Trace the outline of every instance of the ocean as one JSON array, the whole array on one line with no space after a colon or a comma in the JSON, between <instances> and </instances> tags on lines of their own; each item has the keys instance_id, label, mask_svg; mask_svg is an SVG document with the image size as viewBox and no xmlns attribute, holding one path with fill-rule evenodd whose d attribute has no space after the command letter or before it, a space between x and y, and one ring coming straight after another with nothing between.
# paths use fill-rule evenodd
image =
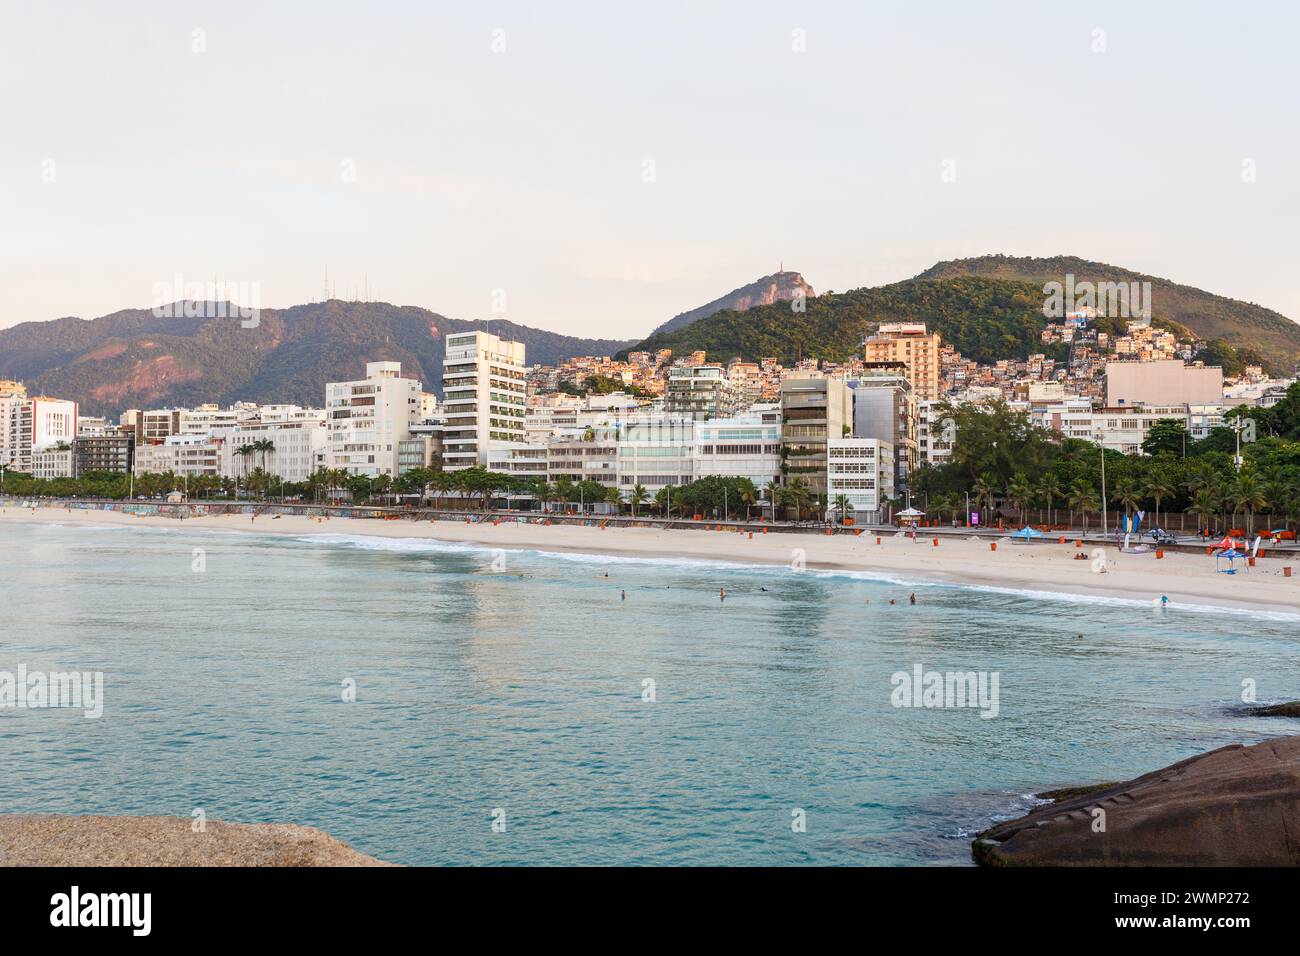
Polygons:
<instances>
[{"instance_id":1,"label":"ocean","mask_svg":"<svg viewBox=\"0 0 1300 956\"><path fill-rule=\"evenodd\" d=\"M1215 747L1298 731L1300 722L1242 716L1243 687L1254 686L1259 702L1300 698L1298 616L1215 612L837 573L489 549L352 534L285 536L191 529L59 525L0 524L0 670L103 672L103 716L92 720L76 709L0 707L0 755L7 770L0 811L162 815L317 826L365 853L403 864L969 865L970 838L989 823L1026 813L1042 789L1126 778ZM978 675L984 696L962 700L913 694L933 672Z\"/></svg>"}]
</instances>

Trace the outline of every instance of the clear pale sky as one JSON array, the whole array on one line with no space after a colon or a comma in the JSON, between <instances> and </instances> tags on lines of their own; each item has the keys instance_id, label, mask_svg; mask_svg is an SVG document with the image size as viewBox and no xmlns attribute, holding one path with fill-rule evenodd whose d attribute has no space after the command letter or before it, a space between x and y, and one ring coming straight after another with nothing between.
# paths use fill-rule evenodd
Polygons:
<instances>
[{"instance_id":1,"label":"clear pale sky","mask_svg":"<svg viewBox=\"0 0 1300 956\"><path fill-rule=\"evenodd\" d=\"M1074 254L1144 271L1300 316L1300 126L1297 4L1131 3L505 3L0 2L0 324L150 307L155 284L173 279L257 283L263 308L320 300L327 266L338 298L371 297L463 318L493 318L493 290L504 290L505 318L570 334L629 337L786 264L824 292L905 279L941 259L999 252L1022 255ZM1243 182L1244 161L1254 162L1255 182Z\"/></svg>"}]
</instances>

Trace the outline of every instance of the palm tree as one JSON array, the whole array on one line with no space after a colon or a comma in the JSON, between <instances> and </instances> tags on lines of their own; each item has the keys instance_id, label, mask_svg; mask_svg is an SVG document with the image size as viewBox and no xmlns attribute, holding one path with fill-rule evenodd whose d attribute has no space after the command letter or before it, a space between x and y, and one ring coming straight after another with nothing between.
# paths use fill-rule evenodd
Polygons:
<instances>
[{"instance_id":1,"label":"palm tree","mask_svg":"<svg viewBox=\"0 0 1300 956\"><path fill-rule=\"evenodd\" d=\"M781 489L781 485L775 478L768 481L765 487L766 494L771 507L771 520L775 522L775 512L778 499Z\"/></svg>"},{"instance_id":2,"label":"palm tree","mask_svg":"<svg viewBox=\"0 0 1300 956\"><path fill-rule=\"evenodd\" d=\"M751 516L753 506L758 502L758 489L748 482L740 494L741 502L745 505L746 511L745 517L748 521Z\"/></svg>"},{"instance_id":3,"label":"palm tree","mask_svg":"<svg viewBox=\"0 0 1300 956\"><path fill-rule=\"evenodd\" d=\"M1236 508L1245 511L1248 519L1248 535L1253 535L1253 517L1255 512L1266 507L1268 503L1261 480L1254 473L1244 472L1237 479L1232 488L1231 494Z\"/></svg>"},{"instance_id":4,"label":"palm tree","mask_svg":"<svg viewBox=\"0 0 1300 956\"><path fill-rule=\"evenodd\" d=\"M623 500L621 491L616 487L609 487L605 493L605 503L621 507Z\"/></svg>"},{"instance_id":5,"label":"palm tree","mask_svg":"<svg viewBox=\"0 0 1300 956\"><path fill-rule=\"evenodd\" d=\"M1032 497L1033 489L1027 477L1022 473L1017 472L1013 477L1007 488L1006 497L1011 506L1020 510L1022 526L1025 523L1025 513L1026 507Z\"/></svg>"},{"instance_id":6,"label":"palm tree","mask_svg":"<svg viewBox=\"0 0 1300 956\"><path fill-rule=\"evenodd\" d=\"M632 487L630 494L630 502L632 506L633 517L636 517L638 508L642 504L648 499L649 495L647 490L642 484L638 483Z\"/></svg>"},{"instance_id":7,"label":"palm tree","mask_svg":"<svg viewBox=\"0 0 1300 956\"><path fill-rule=\"evenodd\" d=\"M1041 480L1038 487L1038 494L1046 502L1049 513L1049 525L1055 525L1053 504L1055 500L1063 497L1063 492L1058 479L1054 474L1048 473Z\"/></svg>"},{"instance_id":8,"label":"palm tree","mask_svg":"<svg viewBox=\"0 0 1300 956\"><path fill-rule=\"evenodd\" d=\"M804 511L813 498L811 490L803 479L795 476L786 486L784 490L789 504L796 509L796 520L801 520Z\"/></svg>"},{"instance_id":9,"label":"palm tree","mask_svg":"<svg viewBox=\"0 0 1300 956\"><path fill-rule=\"evenodd\" d=\"M1162 500L1175 494L1175 490L1161 473L1149 475L1142 488L1142 492L1145 497L1153 500L1155 505L1155 516L1156 520L1152 527L1160 527L1160 509Z\"/></svg>"},{"instance_id":10,"label":"palm tree","mask_svg":"<svg viewBox=\"0 0 1300 956\"><path fill-rule=\"evenodd\" d=\"M1087 530L1087 512L1098 508L1099 504L1094 489L1082 478L1077 478L1070 484L1067 494L1067 502L1071 510L1071 521L1075 510L1081 514L1084 535Z\"/></svg>"},{"instance_id":11,"label":"palm tree","mask_svg":"<svg viewBox=\"0 0 1300 956\"><path fill-rule=\"evenodd\" d=\"M840 513L841 523L847 517L847 513L852 507L852 503L849 497L845 494L841 494L836 496L834 503L835 510Z\"/></svg>"},{"instance_id":12,"label":"palm tree","mask_svg":"<svg viewBox=\"0 0 1300 956\"><path fill-rule=\"evenodd\" d=\"M388 492L392 489L393 483L392 477L386 473L380 473L374 480L372 484L372 490L380 496L386 496Z\"/></svg>"},{"instance_id":13,"label":"palm tree","mask_svg":"<svg viewBox=\"0 0 1300 956\"><path fill-rule=\"evenodd\" d=\"M985 510L986 520L990 520L997 492L995 477L989 473L985 473L976 480L974 490L978 508L982 502L987 502L987 509Z\"/></svg>"},{"instance_id":14,"label":"palm tree","mask_svg":"<svg viewBox=\"0 0 1300 956\"><path fill-rule=\"evenodd\" d=\"M1213 516L1217 513L1219 501L1217 497L1209 487L1202 487L1193 494L1191 502L1191 509L1200 519L1202 528L1208 527L1208 523L1205 519Z\"/></svg>"},{"instance_id":15,"label":"palm tree","mask_svg":"<svg viewBox=\"0 0 1300 956\"><path fill-rule=\"evenodd\" d=\"M252 447L256 453L260 454L261 458L261 465L265 470L266 464L266 454L276 452L276 447L274 442L267 438L264 438L253 442Z\"/></svg>"},{"instance_id":16,"label":"palm tree","mask_svg":"<svg viewBox=\"0 0 1300 956\"><path fill-rule=\"evenodd\" d=\"M1111 500L1123 506L1126 517L1136 511L1142 500L1142 494L1132 477L1125 477L1117 481Z\"/></svg>"}]
</instances>

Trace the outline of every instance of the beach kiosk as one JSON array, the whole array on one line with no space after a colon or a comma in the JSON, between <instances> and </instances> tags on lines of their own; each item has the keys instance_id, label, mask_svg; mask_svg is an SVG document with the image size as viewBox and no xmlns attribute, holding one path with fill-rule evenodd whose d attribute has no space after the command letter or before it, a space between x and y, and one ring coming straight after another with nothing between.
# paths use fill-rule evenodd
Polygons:
<instances>
[{"instance_id":1,"label":"beach kiosk","mask_svg":"<svg viewBox=\"0 0 1300 956\"><path fill-rule=\"evenodd\" d=\"M895 516L900 526L909 526L914 527L919 523L919 519L924 516L924 512L914 508L907 508L896 513Z\"/></svg>"}]
</instances>

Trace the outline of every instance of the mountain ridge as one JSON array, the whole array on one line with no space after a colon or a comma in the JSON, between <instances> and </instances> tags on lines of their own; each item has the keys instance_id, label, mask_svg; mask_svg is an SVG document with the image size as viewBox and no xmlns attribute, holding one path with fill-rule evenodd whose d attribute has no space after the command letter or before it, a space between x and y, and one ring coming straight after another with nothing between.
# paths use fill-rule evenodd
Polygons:
<instances>
[{"instance_id":1,"label":"mountain ridge","mask_svg":"<svg viewBox=\"0 0 1300 956\"><path fill-rule=\"evenodd\" d=\"M971 259L942 261L906 281L809 298L802 313L781 304L759 306L743 312L723 310L680 329L655 333L633 347L636 351L671 347L677 355L704 349L715 362L738 356L754 359L770 356L786 361L815 357L840 362L859 352L859 342L882 322L924 321L967 357L984 362L1042 352L1057 358L1062 350L1041 344L1038 334L1046 323L1044 283L1074 274L1076 281L1151 281L1153 322L1206 342L1207 360L1222 360L1226 370L1257 362L1275 373L1289 374L1300 351L1300 326L1273 310L1129 270L1072 257L1037 259L1030 257L985 256ZM1110 332L1123 332L1124 319L1103 317L1093 323Z\"/></svg>"},{"instance_id":2,"label":"mountain ridge","mask_svg":"<svg viewBox=\"0 0 1300 956\"><path fill-rule=\"evenodd\" d=\"M25 381L30 394L46 393L77 401L85 414L115 414L129 407L154 407L232 401L279 402L318 405L323 401L325 382L360 379L367 361L402 361L404 374L420 378L425 388L440 393L445 334L482 329L524 342L529 363L553 364L575 355L612 354L630 343L626 340L581 338L540 330L503 319L483 321L452 319L419 307L333 300L261 311L255 328L244 328L232 309L229 318L158 316L148 309L122 310L94 319L64 318L41 322L26 322L0 330L0 377Z\"/></svg>"},{"instance_id":3,"label":"mountain ridge","mask_svg":"<svg viewBox=\"0 0 1300 956\"><path fill-rule=\"evenodd\" d=\"M1066 275L1073 275L1076 282L1151 282L1153 322L1181 328L1206 341L1221 339L1243 354L1243 359L1249 360L1253 352L1265 365L1287 369L1300 355L1300 325L1285 315L1258 304L1220 295L1164 278L1074 256L1022 257L993 254L977 257L941 261L913 277L918 280L951 278L962 275L978 275L1034 282L1041 285L1049 281L1064 282Z\"/></svg>"}]
</instances>

